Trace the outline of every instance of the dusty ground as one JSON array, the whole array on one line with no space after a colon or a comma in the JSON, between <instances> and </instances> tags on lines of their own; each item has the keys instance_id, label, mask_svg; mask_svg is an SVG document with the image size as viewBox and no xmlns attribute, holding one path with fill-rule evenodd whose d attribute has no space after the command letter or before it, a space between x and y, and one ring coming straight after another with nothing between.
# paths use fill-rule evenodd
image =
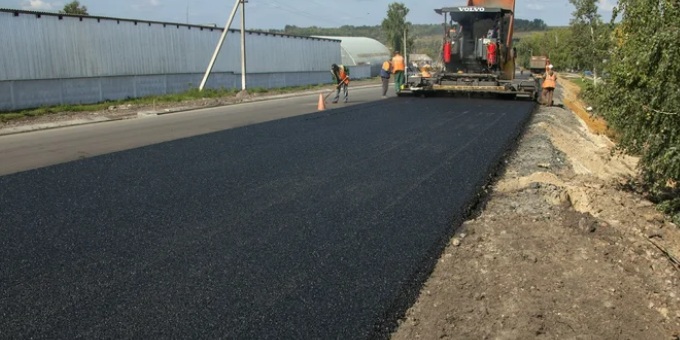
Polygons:
<instances>
[{"instance_id":1,"label":"dusty ground","mask_svg":"<svg viewBox=\"0 0 680 340\"><path fill-rule=\"evenodd\" d=\"M558 83L565 89L562 94L562 102L584 122L585 122L591 132L598 135L603 134L611 138L616 138L615 134L609 129L606 121L600 117L594 116L586 110L587 106L580 97L581 89L574 83L567 81L564 79L558 79ZM569 76L573 77L575 76L571 75Z\"/></svg>"},{"instance_id":2,"label":"dusty ground","mask_svg":"<svg viewBox=\"0 0 680 340\"><path fill-rule=\"evenodd\" d=\"M287 92L274 90L264 93L253 93L245 96L240 92L235 95L217 98L208 98L169 103L162 103L142 105L131 104L121 105L113 105L104 110L97 111L69 112L63 112L34 117L25 117L4 122L0 122L0 130L10 128L23 126L75 121L82 122L137 118L139 112L172 112L229 105L241 103L245 100L256 100L281 94L310 93L329 91L333 88L333 84L314 90L287 91ZM356 80L351 83L353 87L379 84L380 80L370 79L364 80Z\"/></svg>"},{"instance_id":3,"label":"dusty ground","mask_svg":"<svg viewBox=\"0 0 680 340\"><path fill-rule=\"evenodd\" d=\"M630 157L609 156L612 143L605 137L595 133L573 111L557 108L539 108L513 156L507 162L505 172L495 184L487 205L478 217L465 223L448 246L421 292L417 302L409 311L392 338L396 340L410 339L680 339L680 310L679 271L656 245L673 254L680 254L680 232L645 200L617 189L622 177L633 174L637 160ZM560 87L557 94L559 100L576 99L570 88Z\"/></svg>"}]
</instances>

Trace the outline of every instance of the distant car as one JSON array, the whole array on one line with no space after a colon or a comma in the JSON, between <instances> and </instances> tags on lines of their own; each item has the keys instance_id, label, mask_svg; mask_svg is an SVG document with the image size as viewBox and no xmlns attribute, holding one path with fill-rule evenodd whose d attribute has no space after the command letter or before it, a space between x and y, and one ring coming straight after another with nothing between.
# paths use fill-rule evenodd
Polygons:
<instances>
[{"instance_id":1,"label":"distant car","mask_svg":"<svg viewBox=\"0 0 680 340\"><path fill-rule=\"evenodd\" d=\"M584 71L584 75L587 76L593 76L593 72L589 71Z\"/></svg>"}]
</instances>

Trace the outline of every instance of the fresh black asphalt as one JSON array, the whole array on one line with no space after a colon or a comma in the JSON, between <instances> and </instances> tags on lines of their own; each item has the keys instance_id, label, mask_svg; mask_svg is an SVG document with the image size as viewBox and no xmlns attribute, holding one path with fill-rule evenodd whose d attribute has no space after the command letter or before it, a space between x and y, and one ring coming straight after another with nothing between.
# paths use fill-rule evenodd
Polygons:
<instances>
[{"instance_id":1,"label":"fresh black asphalt","mask_svg":"<svg viewBox=\"0 0 680 340\"><path fill-rule=\"evenodd\" d=\"M274 121L139 148L0 177L0 339L190 339L362 339L376 337L406 309L449 236L507 148L511 146L533 110L532 102L439 98L397 98Z\"/></svg>"}]
</instances>

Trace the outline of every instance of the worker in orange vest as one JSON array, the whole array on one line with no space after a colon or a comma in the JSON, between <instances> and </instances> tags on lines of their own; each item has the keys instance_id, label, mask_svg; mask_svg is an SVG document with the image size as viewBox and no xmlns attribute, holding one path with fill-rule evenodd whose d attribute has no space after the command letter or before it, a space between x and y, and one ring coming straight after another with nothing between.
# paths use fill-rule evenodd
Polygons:
<instances>
[{"instance_id":1,"label":"worker in orange vest","mask_svg":"<svg viewBox=\"0 0 680 340\"><path fill-rule=\"evenodd\" d=\"M431 77L431 73L429 72L433 69L432 68L430 64L426 62L420 69L421 71L421 76L424 78L429 78Z\"/></svg>"},{"instance_id":2,"label":"worker in orange vest","mask_svg":"<svg viewBox=\"0 0 680 340\"><path fill-rule=\"evenodd\" d=\"M405 66L404 57L397 51L396 51L392 60L393 71L395 76L395 89L398 94L401 90L405 79L404 75L405 71Z\"/></svg>"},{"instance_id":3,"label":"worker in orange vest","mask_svg":"<svg viewBox=\"0 0 680 340\"><path fill-rule=\"evenodd\" d=\"M346 66L342 65L333 64L331 70L333 78L336 83L336 89L337 87L336 95L332 103L337 103L339 99L341 89L345 90L344 91L344 102L347 103L348 99L348 86L350 81L349 78L349 70Z\"/></svg>"},{"instance_id":4,"label":"worker in orange vest","mask_svg":"<svg viewBox=\"0 0 680 340\"><path fill-rule=\"evenodd\" d=\"M552 106L553 102L553 96L554 90L556 86L557 76L553 70L553 66L551 63L547 68L548 71L545 73L542 88L543 86L543 92L541 98L543 102L543 105ZM548 96L548 100L546 103L546 94Z\"/></svg>"}]
</instances>

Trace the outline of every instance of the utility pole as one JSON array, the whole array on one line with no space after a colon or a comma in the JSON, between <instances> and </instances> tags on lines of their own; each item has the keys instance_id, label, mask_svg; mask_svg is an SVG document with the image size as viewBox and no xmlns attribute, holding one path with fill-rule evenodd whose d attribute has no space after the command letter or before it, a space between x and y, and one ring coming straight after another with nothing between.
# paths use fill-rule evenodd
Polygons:
<instances>
[{"instance_id":1,"label":"utility pole","mask_svg":"<svg viewBox=\"0 0 680 340\"><path fill-rule=\"evenodd\" d=\"M186 14L186 24L189 24L189 3L187 3Z\"/></svg>"},{"instance_id":2,"label":"utility pole","mask_svg":"<svg viewBox=\"0 0 680 340\"><path fill-rule=\"evenodd\" d=\"M408 25L409 24L405 23L404 30L404 48L403 46L404 53L405 73L404 78L405 76L405 83L409 82L408 81L408 72L409 66L408 62L407 45L407 31Z\"/></svg>"},{"instance_id":3,"label":"utility pole","mask_svg":"<svg viewBox=\"0 0 680 340\"><path fill-rule=\"evenodd\" d=\"M210 73L218 56L223 44L230 27L232 23L239 6L242 0L235 0L235 3L229 18L223 30L222 34L214 52L199 88L202 91L208 79Z\"/></svg>"},{"instance_id":4,"label":"utility pole","mask_svg":"<svg viewBox=\"0 0 680 340\"><path fill-rule=\"evenodd\" d=\"M242 83L242 91L246 91L246 52L245 33L246 35L245 28L245 5L247 2L247 0L241 0L241 57L241 61Z\"/></svg>"}]
</instances>

